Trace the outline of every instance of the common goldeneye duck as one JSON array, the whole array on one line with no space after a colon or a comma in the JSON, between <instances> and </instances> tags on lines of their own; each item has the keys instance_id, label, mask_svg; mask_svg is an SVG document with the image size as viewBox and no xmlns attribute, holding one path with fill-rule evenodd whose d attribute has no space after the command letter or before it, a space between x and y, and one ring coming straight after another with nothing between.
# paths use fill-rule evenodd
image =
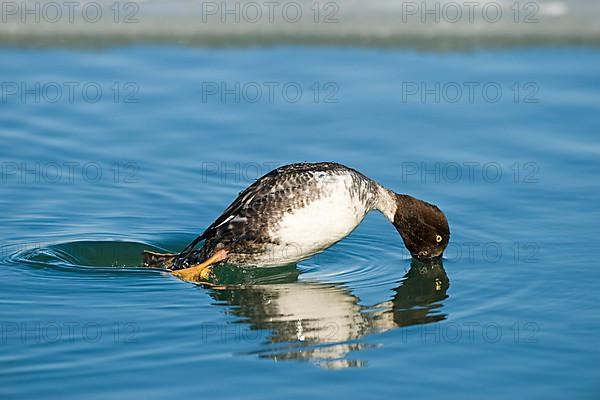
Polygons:
<instances>
[{"instance_id":1,"label":"common goldeneye duck","mask_svg":"<svg viewBox=\"0 0 600 400\"><path fill-rule=\"evenodd\" d=\"M286 165L269 172L239 194L237 198L203 233L177 254L164 254L144 251L144 266L165 268L173 270L173 274L185 280L199 280L208 279L212 265L222 262L243 266L270 266L296 263L326 249L350 234L370 211L378 210L395 226L412 256L421 260L440 257L448 244L450 232L446 217L437 206L407 195L395 193L355 170L339 163L303 163ZM195 248L201 241L205 242L199 250Z\"/></svg>"}]
</instances>

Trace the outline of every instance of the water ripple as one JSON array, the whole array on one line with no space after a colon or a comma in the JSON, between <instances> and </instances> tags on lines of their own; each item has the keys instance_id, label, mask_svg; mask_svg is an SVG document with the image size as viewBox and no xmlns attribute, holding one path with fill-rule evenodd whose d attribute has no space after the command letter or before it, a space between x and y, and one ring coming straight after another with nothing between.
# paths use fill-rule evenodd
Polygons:
<instances>
[{"instance_id":1,"label":"water ripple","mask_svg":"<svg viewBox=\"0 0 600 400\"><path fill-rule=\"evenodd\" d=\"M349 354L373 345L362 342L363 337L405 326L440 321L447 317L440 310L441 303L446 297L449 282L441 264L427 265L413 262L407 274L387 259L390 252L383 241L363 235L355 235L346 243L339 244L333 253L309 262L320 264L320 268L301 274L296 264L272 268L242 268L224 265L216 268L211 284L201 284L196 287L213 300L203 307L224 307L229 317L223 322L215 322L192 315L182 319L180 313L186 314L198 308L197 290L190 290L190 285L174 279L155 279L161 271L140 268L142 250L165 251L158 247L138 242L116 241L73 241L40 246L12 253L4 262L10 265L30 266L19 270L31 277L32 293L40 285L47 287L48 281L65 280L65 275L53 272L69 272L69 279L77 279L81 294L92 291L104 295L127 294L127 307L134 309L141 308L155 312L145 317L155 328L178 314L176 325L181 344L193 346L198 335L217 334L233 329L240 336L251 338L261 345L255 350L237 352L277 360L305 360L326 368L362 367L367 364L363 361L346 359ZM61 306L67 295L62 291L45 291L44 302L48 305ZM373 302L358 295L365 287L378 294ZM163 297L171 300L160 304L148 304L149 292L154 297ZM94 310L110 312L112 305L96 305ZM139 356L152 358L155 353L144 349ZM392 298L381 287L393 285ZM121 279L119 286L110 283L113 279ZM402 264L408 263L399 256L394 256ZM154 328L147 334L161 334Z\"/></svg>"},{"instance_id":2,"label":"water ripple","mask_svg":"<svg viewBox=\"0 0 600 400\"><path fill-rule=\"evenodd\" d=\"M328 281L345 284L355 289L374 289L396 285L410 266L410 258L405 258L406 252L401 251L401 243L390 244L389 240L374 235L360 234L354 234L319 256L306 262L304 278L308 280Z\"/></svg>"}]
</instances>

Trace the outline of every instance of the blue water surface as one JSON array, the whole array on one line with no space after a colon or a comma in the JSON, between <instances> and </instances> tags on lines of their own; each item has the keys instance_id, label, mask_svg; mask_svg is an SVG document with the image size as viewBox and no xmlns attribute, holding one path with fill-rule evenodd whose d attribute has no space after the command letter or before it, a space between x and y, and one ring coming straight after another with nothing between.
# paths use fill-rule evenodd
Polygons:
<instances>
[{"instance_id":1,"label":"blue water surface","mask_svg":"<svg viewBox=\"0 0 600 400\"><path fill-rule=\"evenodd\" d=\"M597 398L600 391L599 298L600 271L596 255L599 246L600 52L587 48L537 49L436 53L370 49L293 47L212 49L143 46L94 50L0 48L0 135L1 185L0 395L4 398L161 398L168 397L271 398L378 398L382 396L468 398ZM166 272L139 268L142 249L177 251L196 236L250 183L276 166L299 161L336 161L350 165L390 188L437 204L449 218L452 235L442 266L412 263L395 229L379 214L370 215L351 236L322 254L295 265L259 271L224 267L216 271L213 285L196 285L178 280Z\"/></svg>"}]
</instances>

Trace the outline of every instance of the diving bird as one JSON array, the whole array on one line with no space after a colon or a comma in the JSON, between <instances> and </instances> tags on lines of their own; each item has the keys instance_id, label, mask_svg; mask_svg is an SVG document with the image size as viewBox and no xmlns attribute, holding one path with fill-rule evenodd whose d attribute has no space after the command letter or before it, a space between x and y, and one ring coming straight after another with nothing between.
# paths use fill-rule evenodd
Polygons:
<instances>
[{"instance_id":1,"label":"diving bird","mask_svg":"<svg viewBox=\"0 0 600 400\"><path fill-rule=\"evenodd\" d=\"M436 206L405 194L397 194L357 171L341 164L329 162L315 163L301 163L286 165L269 172L244 190L208 228L179 253L167 254L144 251L144 266L167 268L182 280L195 281L208 279L213 265L223 262L243 266L271 266L295 263L321 252L350 234L370 211L378 210L392 223L400 234L406 247L414 258L421 260L440 258L448 243L450 234L448 222L442 211ZM195 248L204 240L202 248Z\"/></svg>"}]
</instances>

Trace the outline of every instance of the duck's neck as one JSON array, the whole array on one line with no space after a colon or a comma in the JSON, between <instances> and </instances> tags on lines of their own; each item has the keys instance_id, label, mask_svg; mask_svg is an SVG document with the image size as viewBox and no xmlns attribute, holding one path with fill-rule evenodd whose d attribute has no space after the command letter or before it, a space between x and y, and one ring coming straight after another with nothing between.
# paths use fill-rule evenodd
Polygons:
<instances>
[{"instance_id":1,"label":"duck's neck","mask_svg":"<svg viewBox=\"0 0 600 400\"><path fill-rule=\"evenodd\" d=\"M394 223L394 217L396 213L398 207L396 194L392 191L386 188L381 185L377 184L377 190L378 192L377 199L374 205L374 208L382 213L390 222Z\"/></svg>"}]
</instances>

